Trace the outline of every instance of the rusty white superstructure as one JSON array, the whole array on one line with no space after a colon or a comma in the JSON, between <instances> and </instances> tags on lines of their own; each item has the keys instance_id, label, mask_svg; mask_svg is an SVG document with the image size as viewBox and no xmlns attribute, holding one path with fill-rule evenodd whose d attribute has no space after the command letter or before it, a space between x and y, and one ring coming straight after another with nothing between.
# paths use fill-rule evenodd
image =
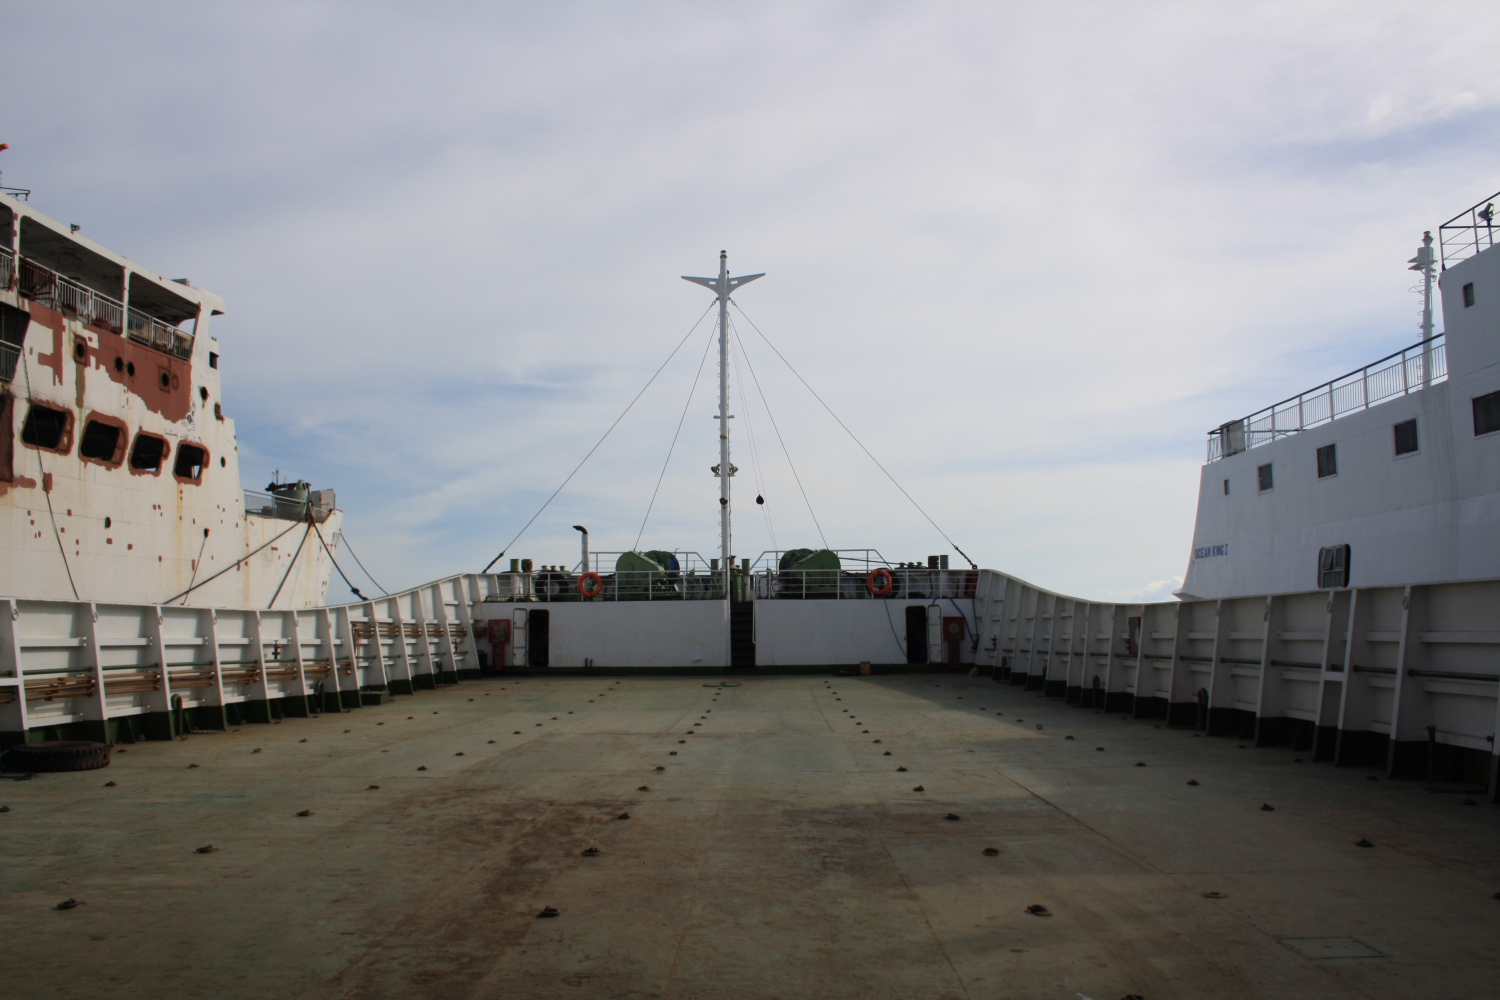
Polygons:
<instances>
[{"instance_id":1,"label":"rusty white superstructure","mask_svg":"<svg viewBox=\"0 0 1500 1000\"><path fill-rule=\"evenodd\" d=\"M211 317L223 314L222 299L183 280L165 279L48 218L15 198L0 196L0 595L14 598L264 608L300 608L324 604L343 513L333 508L331 491L248 498L241 488L235 427L221 404L218 342L210 334Z\"/></svg>"}]
</instances>

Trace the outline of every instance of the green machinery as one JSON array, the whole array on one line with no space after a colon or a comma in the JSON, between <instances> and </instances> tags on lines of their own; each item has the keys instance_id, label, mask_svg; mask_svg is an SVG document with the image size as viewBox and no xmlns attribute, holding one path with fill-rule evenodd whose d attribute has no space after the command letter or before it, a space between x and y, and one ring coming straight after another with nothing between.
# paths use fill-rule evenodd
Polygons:
<instances>
[{"instance_id":1,"label":"green machinery","mask_svg":"<svg viewBox=\"0 0 1500 1000\"><path fill-rule=\"evenodd\" d=\"M650 550L642 552L623 552L616 559L613 589L621 600L669 599L681 596L683 582L678 559L673 553L659 550Z\"/></svg>"},{"instance_id":2,"label":"green machinery","mask_svg":"<svg viewBox=\"0 0 1500 1000\"><path fill-rule=\"evenodd\" d=\"M778 564L779 576L779 597L832 598L837 597L840 584L841 561L836 552L826 549L813 550L804 548L789 550L782 554Z\"/></svg>"}]
</instances>

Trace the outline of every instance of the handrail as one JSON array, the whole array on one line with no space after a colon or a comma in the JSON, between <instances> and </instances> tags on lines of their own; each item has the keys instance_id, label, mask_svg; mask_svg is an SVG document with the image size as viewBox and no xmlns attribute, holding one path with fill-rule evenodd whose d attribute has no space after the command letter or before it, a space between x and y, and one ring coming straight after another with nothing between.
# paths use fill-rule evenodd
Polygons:
<instances>
[{"instance_id":1,"label":"handrail","mask_svg":"<svg viewBox=\"0 0 1500 1000\"><path fill-rule=\"evenodd\" d=\"M1439 241L1441 253L1442 267L1445 271L1451 262L1455 263L1476 255L1494 245L1494 224L1496 212L1496 203L1500 198L1500 191L1459 213L1439 227ZM1467 219L1466 223L1458 224L1460 219Z\"/></svg>"},{"instance_id":2,"label":"handrail","mask_svg":"<svg viewBox=\"0 0 1500 1000\"><path fill-rule=\"evenodd\" d=\"M8 383L12 381L21 355L21 347L5 342L0 342L0 383Z\"/></svg>"},{"instance_id":3,"label":"handrail","mask_svg":"<svg viewBox=\"0 0 1500 1000\"><path fill-rule=\"evenodd\" d=\"M193 335L132 307L128 311L127 321L128 335L132 339L166 353L185 359L192 355Z\"/></svg>"},{"instance_id":4,"label":"handrail","mask_svg":"<svg viewBox=\"0 0 1500 1000\"><path fill-rule=\"evenodd\" d=\"M1368 408L1394 396L1409 394L1447 379L1445 334L1438 334L1392 354L1208 432L1208 462L1213 462Z\"/></svg>"},{"instance_id":5,"label":"handrail","mask_svg":"<svg viewBox=\"0 0 1500 1000\"><path fill-rule=\"evenodd\" d=\"M0 248L0 290L11 290L15 275L15 256L13 252L4 248Z\"/></svg>"},{"instance_id":6,"label":"handrail","mask_svg":"<svg viewBox=\"0 0 1500 1000\"><path fill-rule=\"evenodd\" d=\"M37 301L66 314L88 325L107 329L116 333L121 332L124 307L121 302L86 286L28 258L22 257L20 261L20 292L22 296Z\"/></svg>"}]
</instances>

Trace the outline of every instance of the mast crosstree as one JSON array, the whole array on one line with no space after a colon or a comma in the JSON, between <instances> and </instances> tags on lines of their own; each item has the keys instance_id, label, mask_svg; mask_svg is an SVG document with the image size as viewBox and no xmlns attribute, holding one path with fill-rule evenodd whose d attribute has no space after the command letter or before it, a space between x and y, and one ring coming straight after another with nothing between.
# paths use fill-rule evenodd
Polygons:
<instances>
[{"instance_id":1,"label":"mast crosstree","mask_svg":"<svg viewBox=\"0 0 1500 1000\"><path fill-rule=\"evenodd\" d=\"M718 412L720 453L718 466L721 539L720 573L726 602L731 601L732 558L730 433L729 428L729 371L727 313L731 293L743 285L764 276L764 273L734 277L728 276L727 251L721 251L718 276L714 278L682 276L684 280L704 286L715 293L719 309L719 408Z\"/></svg>"}]
</instances>

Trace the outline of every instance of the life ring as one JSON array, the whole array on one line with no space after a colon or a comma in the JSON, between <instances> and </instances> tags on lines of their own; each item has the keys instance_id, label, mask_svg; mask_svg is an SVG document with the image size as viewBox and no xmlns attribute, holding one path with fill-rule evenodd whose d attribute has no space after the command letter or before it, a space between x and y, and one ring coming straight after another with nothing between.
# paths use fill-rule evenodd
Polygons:
<instances>
[{"instance_id":1,"label":"life ring","mask_svg":"<svg viewBox=\"0 0 1500 1000\"><path fill-rule=\"evenodd\" d=\"M583 574L579 577L577 588L580 594L586 598L592 598L600 595L604 588L603 580L598 573L590 571Z\"/></svg>"},{"instance_id":2,"label":"life ring","mask_svg":"<svg viewBox=\"0 0 1500 1000\"><path fill-rule=\"evenodd\" d=\"M888 595L892 592L894 584L894 577L887 569L879 568L869 574L866 581L866 587L874 597L883 597Z\"/></svg>"}]
</instances>

